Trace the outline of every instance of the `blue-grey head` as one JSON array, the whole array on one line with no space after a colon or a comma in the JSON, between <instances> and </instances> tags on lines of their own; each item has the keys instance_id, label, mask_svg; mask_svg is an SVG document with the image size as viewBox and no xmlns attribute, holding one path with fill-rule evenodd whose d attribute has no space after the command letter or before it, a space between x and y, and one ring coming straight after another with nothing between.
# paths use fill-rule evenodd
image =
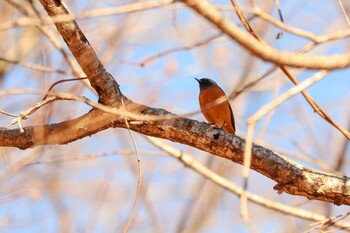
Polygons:
<instances>
[{"instance_id":1,"label":"blue-grey head","mask_svg":"<svg viewBox=\"0 0 350 233\"><path fill-rule=\"evenodd\" d=\"M199 79L195 78L198 82L200 87L200 90L203 90L209 87L213 86L217 86L217 83L210 79L206 78Z\"/></svg>"}]
</instances>

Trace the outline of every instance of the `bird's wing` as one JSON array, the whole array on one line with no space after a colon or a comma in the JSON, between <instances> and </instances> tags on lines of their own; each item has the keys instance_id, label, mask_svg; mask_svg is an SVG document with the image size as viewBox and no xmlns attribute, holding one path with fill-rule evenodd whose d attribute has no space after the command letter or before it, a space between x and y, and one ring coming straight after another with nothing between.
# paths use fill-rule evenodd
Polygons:
<instances>
[{"instance_id":1,"label":"bird's wing","mask_svg":"<svg viewBox=\"0 0 350 233\"><path fill-rule=\"evenodd\" d=\"M232 123L231 121L234 131L236 131L235 125L235 121L233 112L230 104L228 100L229 110L230 108L231 117Z\"/></svg>"}]
</instances>

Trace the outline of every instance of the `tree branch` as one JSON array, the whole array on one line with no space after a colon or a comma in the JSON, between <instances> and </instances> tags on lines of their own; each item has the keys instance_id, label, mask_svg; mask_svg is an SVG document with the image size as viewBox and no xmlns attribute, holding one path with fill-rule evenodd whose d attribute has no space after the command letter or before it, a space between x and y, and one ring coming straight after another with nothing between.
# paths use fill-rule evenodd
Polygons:
<instances>
[{"instance_id":1,"label":"tree branch","mask_svg":"<svg viewBox=\"0 0 350 233\"><path fill-rule=\"evenodd\" d=\"M243 194L244 190L239 187L234 183L221 176L192 158L193 157L177 149L172 147L168 144L156 138L148 137L147 136L147 140L167 154L177 159L187 167L195 171L204 177L215 183L221 187L228 190L239 197ZM294 216L300 218L318 222L322 221L329 220L329 218L319 214L295 207L272 201L261 196L255 193L246 192L247 197L250 201L254 203L272 210L280 212L285 214ZM344 223L334 222L334 226L341 228L350 228L350 223Z\"/></svg>"},{"instance_id":2,"label":"tree branch","mask_svg":"<svg viewBox=\"0 0 350 233\"><path fill-rule=\"evenodd\" d=\"M261 146L253 144L252 151L252 155L251 168L277 182L277 185L273 188L280 193L285 192L294 195L304 196L310 199L320 200L334 203L338 205L343 204L350 205L350 185L348 177L322 172L303 166L292 161L279 154ZM237 136L226 133L222 130L200 122L186 118L172 116L172 119L164 119L170 113L163 109L147 108L140 113L147 116L161 116L163 120L145 121L141 121L136 118L128 120L130 129L143 134L166 139L191 146L221 157L231 160L236 163L242 164L244 155L245 140ZM41 145L65 144L91 135L108 128L113 127L118 127L127 128L124 118L118 115L107 113L97 109L93 109L88 113L75 119L56 124L25 127L22 135L18 129L8 129L0 128L0 146L13 147L24 149ZM135 106L135 103L129 102L131 105Z\"/></svg>"},{"instance_id":3,"label":"tree branch","mask_svg":"<svg viewBox=\"0 0 350 233\"><path fill-rule=\"evenodd\" d=\"M106 71L102 63L91 46L79 27L76 22L72 20L73 21L59 22L55 22L56 27L69 48L87 76L93 88L95 89L99 96L99 102L109 105L114 106L121 104L120 99L122 96L117 83L113 77ZM69 11L62 1L50 0L39 0L51 18L52 17L66 15L70 15Z\"/></svg>"},{"instance_id":4,"label":"tree branch","mask_svg":"<svg viewBox=\"0 0 350 233\"><path fill-rule=\"evenodd\" d=\"M344 68L350 66L350 53L338 55L324 56L319 56L303 54L297 54L288 52L280 51L258 41L254 38L240 29L223 16L217 9L205 0L182 0L186 4L200 15L217 27L220 30L238 43L254 55L266 61L279 65L283 65L301 68L312 69L320 69L331 70Z\"/></svg>"}]
</instances>

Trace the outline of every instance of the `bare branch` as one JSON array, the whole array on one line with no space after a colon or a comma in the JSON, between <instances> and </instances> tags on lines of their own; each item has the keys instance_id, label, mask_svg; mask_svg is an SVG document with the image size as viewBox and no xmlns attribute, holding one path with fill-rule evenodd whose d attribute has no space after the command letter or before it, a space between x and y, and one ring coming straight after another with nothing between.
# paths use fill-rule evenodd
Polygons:
<instances>
[{"instance_id":1,"label":"bare branch","mask_svg":"<svg viewBox=\"0 0 350 233\"><path fill-rule=\"evenodd\" d=\"M61 74L66 75L73 75L73 73L72 72L68 72L60 69L54 69L50 67L40 65L36 64L33 64L17 60L8 59L6 58L0 57L0 61L7 62L5 63L17 64L27 68L30 69L43 72L49 72Z\"/></svg>"},{"instance_id":2,"label":"bare branch","mask_svg":"<svg viewBox=\"0 0 350 233\"><path fill-rule=\"evenodd\" d=\"M301 54L290 53L290 52L279 51L265 44L261 43L241 30L229 20L224 17L217 9L205 0L183 0L186 4L194 10L200 15L209 21L225 34L226 34L256 56L266 61L281 65L310 69L320 69L331 70L343 68L350 66L350 54L344 54L328 56L320 56Z\"/></svg>"},{"instance_id":3,"label":"bare branch","mask_svg":"<svg viewBox=\"0 0 350 233\"><path fill-rule=\"evenodd\" d=\"M14 27L22 26L22 27L42 25L49 25L55 23L61 23L68 22L72 20L83 19L95 17L99 17L111 15L131 13L141 11L162 7L166 6L174 2L174 0L162 0L164 1L144 2L138 2L121 6L115 8L101 9L89 11L74 15L68 14L58 15L51 18L47 17L43 17L42 19L32 18L21 18L11 22L4 23L0 25L0 31L5 30L11 29Z\"/></svg>"},{"instance_id":4,"label":"bare branch","mask_svg":"<svg viewBox=\"0 0 350 233\"><path fill-rule=\"evenodd\" d=\"M346 12L342 3L342 0L338 0L340 6L344 15L344 16L346 19L348 26L350 26L350 21L348 16Z\"/></svg>"},{"instance_id":5,"label":"bare branch","mask_svg":"<svg viewBox=\"0 0 350 233\"><path fill-rule=\"evenodd\" d=\"M266 148L253 144L252 149L252 153L251 168L277 182L275 189L295 195L305 196L309 199L315 199L340 204L350 205L350 191L348 188L349 178L344 176L339 176L334 174L322 172L300 165ZM226 133L220 129L215 128L207 124L185 118L180 117L175 119L148 121L143 121L130 119L129 125L130 129L143 134L166 139L195 147L213 154L233 161L242 164L244 155L245 145L245 140L239 137ZM118 127L127 128L124 118L114 114L106 113L97 109L93 109L88 113L80 117L67 121L56 124L32 126L24 128L24 133L20 133L19 129L8 129L0 128L0 146L13 147L24 149L41 145L46 145L65 144L91 135L108 128L113 127ZM159 109L147 108L139 113L143 115L158 116L172 114L165 110Z\"/></svg>"},{"instance_id":6,"label":"bare branch","mask_svg":"<svg viewBox=\"0 0 350 233\"><path fill-rule=\"evenodd\" d=\"M315 35L314 33L297 28L288 25L283 22L276 19L270 15L264 12L259 8L255 7L257 8L249 9L242 9L244 12L252 14L270 23L284 31L286 31L295 35L305 38L314 42L318 44L336 40L347 38L350 36L350 30L346 30L322 35Z\"/></svg>"},{"instance_id":7,"label":"bare branch","mask_svg":"<svg viewBox=\"0 0 350 233\"><path fill-rule=\"evenodd\" d=\"M158 139L151 137L146 138L154 145L171 156L177 159L187 167L197 172L206 178L223 188L228 190L238 196L242 196L243 190L237 186L237 185L204 166L194 159L189 155L172 147L168 144ZM269 200L262 197L254 193L246 192L248 200L254 203L267 208L273 210L280 212L284 214L290 215L307 220L320 222L330 220L324 216L302 209ZM335 222L334 226L341 228L350 228L350 223L345 223Z\"/></svg>"},{"instance_id":8,"label":"bare branch","mask_svg":"<svg viewBox=\"0 0 350 233\"><path fill-rule=\"evenodd\" d=\"M70 21L66 22L56 22L55 24L59 32L76 59L87 76L92 86L96 91L98 93L100 102L110 105L116 105L121 104L120 102L121 94L117 83L114 79L105 69L102 63L75 21ZM51 17L71 15L69 11L62 1L46 0L39 0L49 15Z\"/></svg>"}]
</instances>

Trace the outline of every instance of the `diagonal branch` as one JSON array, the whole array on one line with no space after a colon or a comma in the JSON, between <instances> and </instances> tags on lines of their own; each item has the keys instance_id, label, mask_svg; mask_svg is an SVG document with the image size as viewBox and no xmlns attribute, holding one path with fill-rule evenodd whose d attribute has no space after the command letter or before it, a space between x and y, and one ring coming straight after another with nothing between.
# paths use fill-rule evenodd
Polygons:
<instances>
[{"instance_id":1,"label":"diagonal branch","mask_svg":"<svg viewBox=\"0 0 350 233\"><path fill-rule=\"evenodd\" d=\"M93 88L95 89L99 96L99 102L109 105L121 105L120 101L116 102L122 96L117 83L114 79L105 69L102 63L88 41L75 21L60 22L55 22L56 27L59 32L84 72L87 76ZM53 17L65 15L70 15L68 8L64 5L63 1L47 0L40 0L41 3L50 17Z\"/></svg>"},{"instance_id":2,"label":"diagonal branch","mask_svg":"<svg viewBox=\"0 0 350 233\"><path fill-rule=\"evenodd\" d=\"M188 168L193 170L205 177L214 183L225 189L238 196L242 195L244 191L234 183L221 176L195 160L189 155L177 149L172 147L168 144L158 139L150 137L147 137L147 140L164 152L172 157L176 158ZM285 214L294 216L300 218L318 222L328 220L325 216L302 209L280 203L272 201L254 193L246 192L246 194L249 200L254 203L272 210L280 212ZM335 222L335 226L341 228L350 228L350 223L343 223Z\"/></svg>"},{"instance_id":3,"label":"diagonal branch","mask_svg":"<svg viewBox=\"0 0 350 233\"><path fill-rule=\"evenodd\" d=\"M213 24L220 30L226 34L254 55L266 61L279 65L283 65L301 68L312 69L320 69L331 70L344 68L350 66L350 53L326 56L319 56L303 54L298 54L277 50L269 46L258 41L240 29L223 16L217 9L205 0L183 0L184 3L194 10L200 15Z\"/></svg>"}]
</instances>

